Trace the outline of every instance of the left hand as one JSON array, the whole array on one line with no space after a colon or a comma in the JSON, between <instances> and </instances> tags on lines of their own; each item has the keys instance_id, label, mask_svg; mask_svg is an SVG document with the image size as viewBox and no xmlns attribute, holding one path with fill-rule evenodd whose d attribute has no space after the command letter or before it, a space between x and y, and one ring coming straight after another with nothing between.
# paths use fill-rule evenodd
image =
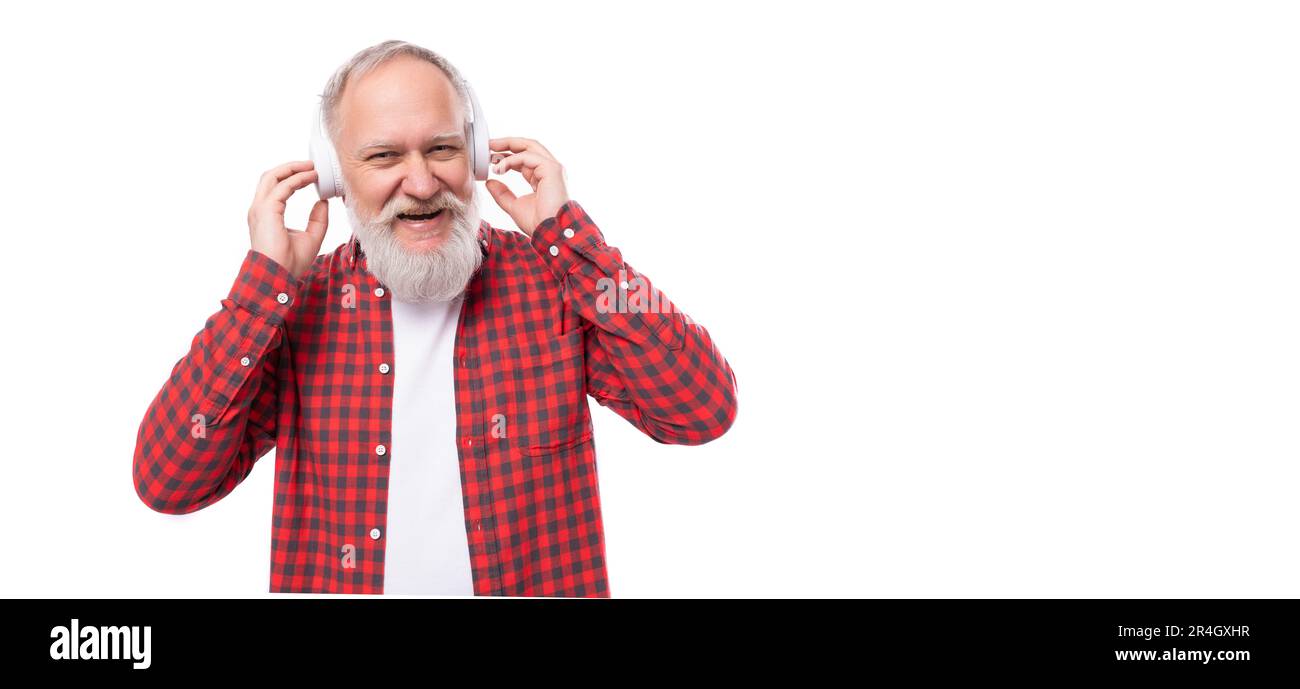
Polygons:
<instances>
[{"instance_id":1,"label":"left hand","mask_svg":"<svg viewBox=\"0 0 1300 689\"><path fill-rule=\"evenodd\" d=\"M514 221L520 229L530 236L538 224L555 215L569 199L565 183L563 167L547 149L533 139L509 137L489 139L491 171L502 174L517 168L534 191L518 197L500 180L490 179L485 182L485 186L496 202Z\"/></svg>"}]
</instances>

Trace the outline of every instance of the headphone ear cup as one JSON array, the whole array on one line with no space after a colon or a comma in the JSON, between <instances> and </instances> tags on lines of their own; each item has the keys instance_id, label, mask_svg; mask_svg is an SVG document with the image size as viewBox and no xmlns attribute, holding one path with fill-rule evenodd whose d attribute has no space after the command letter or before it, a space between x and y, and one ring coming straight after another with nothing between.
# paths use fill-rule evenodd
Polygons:
<instances>
[{"instance_id":1,"label":"headphone ear cup","mask_svg":"<svg viewBox=\"0 0 1300 689\"><path fill-rule=\"evenodd\" d=\"M332 177L330 183L333 188L332 196L338 196L345 199L345 191L343 185L343 178L337 154L332 145L328 145L327 153L330 163Z\"/></svg>"},{"instance_id":2,"label":"headphone ear cup","mask_svg":"<svg viewBox=\"0 0 1300 689\"><path fill-rule=\"evenodd\" d=\"M470 154L473 173L476 180L483 181L487 180L490 156L488 129L486 121L472 87L466 80L465 86L470 98L472 110L472 118L470 124Z\"/></svg>"},{"instance_id":3,"label":"headphone ear cup","mask_svg":"<svg viewBox=\"0 0 1300 689\"><path fill-rule=\"evenodd\" d=\"M318 176L315 184L319 197L323 200L342 195L341 183L342 176L336 152L325 131L322 112L318 106L312 125L309 146L309 155Z\"/></svg>"}]
</instances>

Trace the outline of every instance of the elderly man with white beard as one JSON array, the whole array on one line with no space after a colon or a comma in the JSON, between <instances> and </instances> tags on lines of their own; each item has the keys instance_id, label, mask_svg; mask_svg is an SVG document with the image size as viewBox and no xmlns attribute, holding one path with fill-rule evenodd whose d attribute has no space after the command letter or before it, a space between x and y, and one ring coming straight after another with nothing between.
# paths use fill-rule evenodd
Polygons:
<instances>
[{"instance_id":1,"label":"elderly man with white beard","mask_svg":"<svg viewBox=\"0 0 1300 689\"><path fill-rule=\"evenodd\" d=\"M276 449L270 588L274 592L610 597L588 395L660 443L702 444L728 431L737 411L735 375L705 329L682 313L611 245L581 205L568 197L562 165L540 142L518 137L489 139L494 172L520 174L533 191L518 197L500 180L486 180L486 189L522 232L502 230L481 220L470 160L470 104L466 84L452 65L436 53L409 43L390 40L361 51L333 75L321 97L325 127L338 155L342 194L354 236L330 253L318 255L328 226L328 200L317 201L304 231L286 228L284 214L289 196L318 179L312 161L288 162L262 175L248 217L251 244L232 287L148 408L138 435L132 474L138 497L153 510L169 514L192 513L229 495L268 451Z\"/></svg>"}]
</instances>

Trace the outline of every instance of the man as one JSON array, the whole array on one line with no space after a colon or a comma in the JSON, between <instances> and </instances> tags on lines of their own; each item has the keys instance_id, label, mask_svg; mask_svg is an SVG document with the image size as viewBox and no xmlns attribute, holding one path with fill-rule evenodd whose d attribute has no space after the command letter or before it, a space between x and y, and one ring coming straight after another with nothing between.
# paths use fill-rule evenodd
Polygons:
<instances>
[{"instance_id":1,"label":"man","mask_svg":"<svg viewBox=\"0 0 1300 689\"><path fill-rule=\"evenodd\" d=\"M362 51L334 75L322 96L327 130L338 154L353 238L330 253L317 256L328 225L328 202L316 202L305 231L285 228L285 201L317 178L311 162L286 163L262 175L248 217L251 244L232 288L150 405L139 431L132 474L140 500L156 511L182 515L212 504L231 492L270 448L277 448L270 587L273 592L391 593L609 597L588 394L661 443L700 444L721 436L733 423L737 406L734 374L704 328L692 322L622 258L576 201L568 198L561 164L536 140L513 137L490 139L494 172L519 171L533 191L518 197L499 180L486 181L487 190L524 233L500 230L480 220L467 136L468 96L456 68L425 48L392 40Z\"/></svg>"}]
</instances>

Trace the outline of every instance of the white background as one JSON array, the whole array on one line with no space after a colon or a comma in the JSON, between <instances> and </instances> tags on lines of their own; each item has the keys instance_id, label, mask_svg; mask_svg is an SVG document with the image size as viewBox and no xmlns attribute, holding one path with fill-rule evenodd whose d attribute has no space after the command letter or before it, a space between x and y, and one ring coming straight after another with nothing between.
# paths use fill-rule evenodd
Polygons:
<instances>
[{"instance_id":1,"label":"white background","mask_svg":"<svg viewBox=\"0 0 1300 689\"><path fill-rule=\"evenodd\" d=\"M6 299L3 518L8 530L0 588L8 596L267 595L274 458L268 454L230 496L190 516L154 514L135 495L129 473L137 429L151 399L229 289L248 244L246 214L259 175L279 163L306 158L311 109L331 72L358 49L395 37L444 53L475 85L493 135L538 138L565 164L570 191L624 255L712 334L738 375L741 411L730 433L703 447L661 446L593 402L611 593L616 597L1294 597L1298 592L1300 405L1297 197L1300 174L1300 10L1286 3L1193 2L680 3L416 2L12 6L1 29ZM347 214L335 199L324 252L348 239ZM289 226L302 228L312 199L310 187L290 200ZM496 227L515 227L484 191L484 217Z\"/></svg>"}]
</instances>

